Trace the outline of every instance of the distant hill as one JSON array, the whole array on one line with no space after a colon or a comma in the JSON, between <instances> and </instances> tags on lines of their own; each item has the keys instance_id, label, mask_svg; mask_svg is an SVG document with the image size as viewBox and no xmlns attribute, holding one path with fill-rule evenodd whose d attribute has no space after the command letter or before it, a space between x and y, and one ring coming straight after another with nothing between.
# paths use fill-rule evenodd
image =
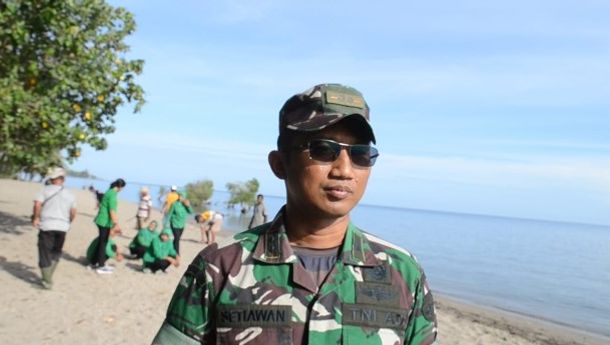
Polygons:
<instances>
[{"instance_id":1,"label":"distant hill","mask_svg":"<svg viewBox=\"0 0 610 345\"><path fill-rule=\"evenodd\" d=\"M90 179L96 179L98 178L94 175L90 173L86 169L82 171L77 171L69 169L67 169L67 175L73 177L85 178Z\"/></svg>"}]
</instances>

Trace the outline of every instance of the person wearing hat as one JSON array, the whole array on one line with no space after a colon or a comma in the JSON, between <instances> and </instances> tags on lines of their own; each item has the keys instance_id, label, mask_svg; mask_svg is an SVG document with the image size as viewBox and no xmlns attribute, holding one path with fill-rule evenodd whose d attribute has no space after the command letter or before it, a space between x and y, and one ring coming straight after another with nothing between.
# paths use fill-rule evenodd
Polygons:
<instances>
[{"instance_id":1,"label":"person wearing hat","mask_svg":"<svg viewBox=\"0 0 610 345\"><path fill-rule=\"evenodd\" d=\"M180 254L180 239L182 235L186 222L188 215L192 213L189 200L186 197L186 192L178 192L179 199L173 203L168 213L168 220L171 230L173 234L174 242L174 247L177 253Z\"/></svg>"},{"instance_id":2,"label":"person wearing hat","mask_svg":"<svg viewBox=\"0 0 610 345\"><path fill-rule=\"evenodd\" d=\"M138 210L136 216L136 230L139 230L144 227L144 222L147 221L150 217L152 209L152 200L149 191L148 187L145 186L140 189L140 200L138 206Z\"/></svg>"},{"instance_id":3,"label":"person wearing hat","mask_svg":"<svg viewBox=\"0 0 610 345\"><path fill-rule=\"evenodd\" d=\"M34 201L32 220L33 226L39 229L38 240L39 266L41 270L41 283L44 288L50 289L54 283L52 278L61 256L66 235L70 228L70 226L76 215L76 201L74 195L64 188L65 176L65 169L58 167L49 170L47 177L48 184L39 192Z\"/></svg>"},{"instance_id":4,"label":"person wearing hat","mask_svg":"<svg viewBox=\"0 0 610 345\"><path fill-rule=\"evenodd\" d=\"M169 211L173 203L179 199L179 196L176 185L172 185L170 189L170 192L167 194L166 199L163 206L162 212L165 216Z\"/></svg>"},{"instance_id":5,"label":"person wearing hat","mask_svg":"<svg viewBox=\"0 0 610 345\"><path fill-rule=\"evenodd\" d=\"M154 340L153 344L240 344L435 344L437 335L436 318L433 300L422 268L409 252L362 230L350 220L350 212L358 203L364 194L371 171L379 155L375 147L376 139L369 121L369 108L360 92L353 88L338 84L322 84L289 98L280 111L277 149L268 154L271 171L284 182L287 202L271 222L235 235L230 241L210 245L201 251L191 264L178 285L168 308L165 320Z\"/></svg>"},{"instance_id":6,"label":"person wearing hat","mask_svg":"<svg viewBox=\"0 0 610 345\"><path fill-rule=\"evenodd\" d=\"M154 273L159 270L165 271L170 265L179 266L180 262L180 258L173 245L171 240L172 236L172 230L166 228L161 232L159 236L155 236L143 257L143 273Z\"/></svg>"}]
</instances>

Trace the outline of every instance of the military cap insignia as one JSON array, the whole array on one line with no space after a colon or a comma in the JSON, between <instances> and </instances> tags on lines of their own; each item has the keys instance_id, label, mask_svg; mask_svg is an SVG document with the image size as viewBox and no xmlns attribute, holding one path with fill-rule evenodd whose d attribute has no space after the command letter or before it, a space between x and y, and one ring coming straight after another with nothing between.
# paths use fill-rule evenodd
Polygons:
<instances>
[{"instance_id":1,"label":"military cap insignia","mask_svg":"<svg viewBox=\"0 0 610 345\"><path fill-rule=\"evenodd\" d=\"M326 98L326 103L330 104L334 104L363 109L365 104L363 97L356 95L328 90L325 92Z\"/></svg>"}]
</instances>

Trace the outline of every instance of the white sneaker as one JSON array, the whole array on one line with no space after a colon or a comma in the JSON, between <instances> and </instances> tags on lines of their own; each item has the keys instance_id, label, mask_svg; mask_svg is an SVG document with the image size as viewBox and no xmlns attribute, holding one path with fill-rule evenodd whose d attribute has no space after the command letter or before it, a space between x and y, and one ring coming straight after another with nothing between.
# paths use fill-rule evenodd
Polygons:
<instances>
[{"instance_id":1,"label":"white sneaker","mask_svg":"<svg viewBox=\"0 0 610 345\"><path fill-rule=\"evenodd\" d=\"M99 274L111 274L113 273L113 269L109 266L106 266L98 268L97 267L96 272Z\"/></svg>"},{"instance_id":2,"label":"white sneaker","mask_svg":"<svg viewBox=\"0 0 610 345\"><path fill-rule=\"evenodd\" d=\"M145 268L141 271L146 274L151 274L152 272L153 271L149 268Z\"/></svg>"}]
</instances>

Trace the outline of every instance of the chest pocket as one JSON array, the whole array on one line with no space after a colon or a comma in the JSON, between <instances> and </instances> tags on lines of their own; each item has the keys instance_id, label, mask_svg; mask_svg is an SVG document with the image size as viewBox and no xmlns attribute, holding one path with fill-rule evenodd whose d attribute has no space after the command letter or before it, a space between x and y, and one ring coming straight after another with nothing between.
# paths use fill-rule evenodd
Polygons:
<instances>
[{"instance_id":1,"label":"chest pocket","mask_svg":"<svg viewBox=\"0 0 610 345\"><path fill-rule=\"evenodd\" d=\"M404 340L404 334L408 318L408 312L402 309L369 304L342 304L343 330L343 344L402 344Z\"/></svg>"},{"instance_id":2,"label":"chest pocket","mask_svg":"<svg viewBox=\"0 0 610 345\"><path fill-rule=\"evenodd\" d=\"M386 263L382 265L363 269L363 275L364 281L358 281L354 282L355 296L355 303L342 303L343 344L403 344L409 315L408 309L401 307L401 292L396 286L392 285L391 271Z\"/></svg>"},{"instance_id":3,"label":"chest pocket","mask_svg":"<svg viewBox=\"0 0 610 345\"><path fill-rule=\"evenodd\" d=\"M291 322L292 310L291 306L275 305L220 305L217 310L216 321L216 332L217 344L222 344L265 345L270 344L287 345L292 344L292 335Z\"/></svg>"}]
</instances>

